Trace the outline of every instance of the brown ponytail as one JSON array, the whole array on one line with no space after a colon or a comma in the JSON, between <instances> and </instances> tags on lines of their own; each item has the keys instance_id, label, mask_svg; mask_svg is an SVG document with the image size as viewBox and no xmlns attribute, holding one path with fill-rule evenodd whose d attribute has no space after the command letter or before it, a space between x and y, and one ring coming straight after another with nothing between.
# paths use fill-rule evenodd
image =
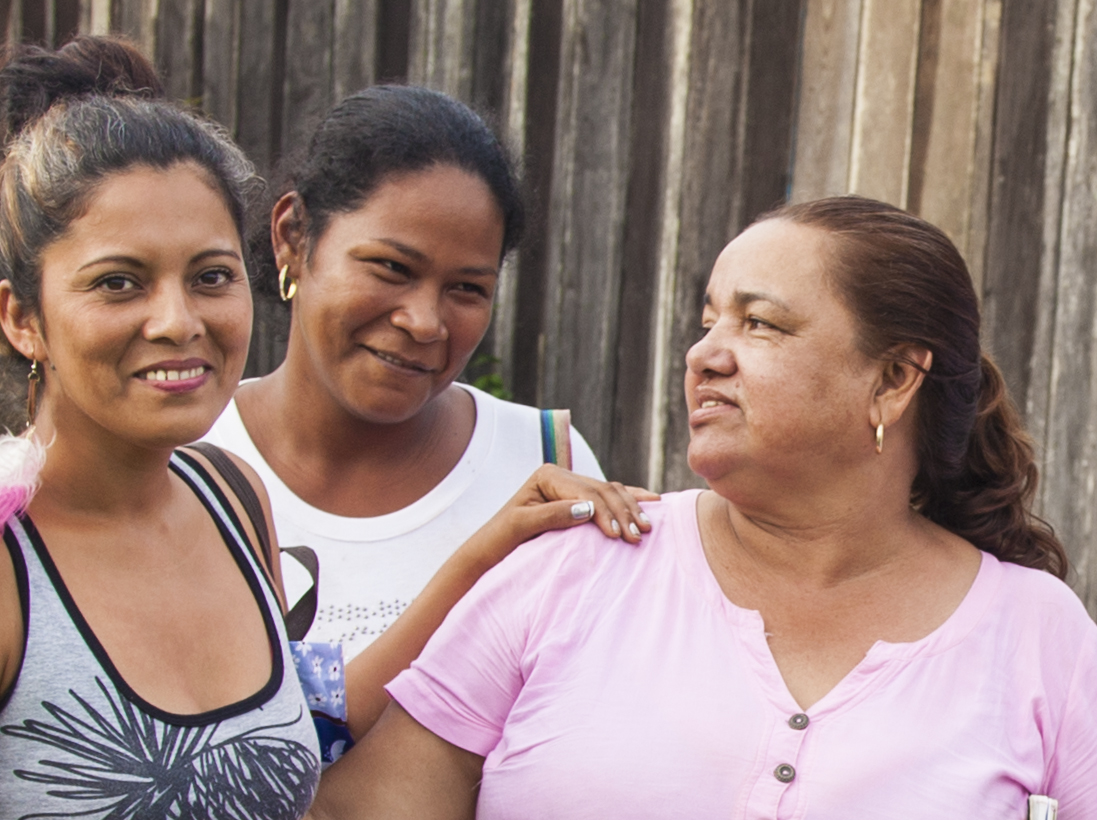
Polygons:
<instances>
[{"instance_id":1,"label":"brown ponytail","mask_svg":"<svg viewBox=\"0 0 1097 820\"><path fill-rule=\"evenodd\" d=\"M827 270L859 324L859 346L865 354L878 359L896 358L896 352L910 346L931 350L934 360L920 390L917 402L919 471L911 487L911 502L928 518L1002 560L1067 576L1068 556L1049 525L1031 512L1038 476L1033 447L997 368L980 347L978 302L967 267L953 243L936 227L891 205L860 197L846 196L787 206L760 218L781 219L825 231L835 239Z\"/></svg>"},{"instance_id":2,"label":"brown ponytail","mask_svg":"<svg viewBox=\"0 0 1097 820\"><path fill-rule=\"evenodd\" d=\"M1005 383L996 365L984 355L977 415L969 440L963 475L937 488L914 486L914 501L927 517L1002 560L1046 571L1064 580L1069 564L1064 548L1055 536L1051 526L1030 511L1039 478L1031 440L1023 428L1019 413L1007 393Z\"/></svg>"}]
</instances>

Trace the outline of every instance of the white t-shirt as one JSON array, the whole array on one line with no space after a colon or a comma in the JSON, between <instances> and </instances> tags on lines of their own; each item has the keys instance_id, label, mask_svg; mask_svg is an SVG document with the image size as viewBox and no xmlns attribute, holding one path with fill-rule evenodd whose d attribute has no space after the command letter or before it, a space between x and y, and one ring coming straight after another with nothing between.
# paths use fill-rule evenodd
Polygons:
<instances>
[{"instance_id":1,"label":"white t-shirt","mask_svg":"<svg viewBox=\"0 0 1097 820\"><path fill-rule=\"evenodd\" d=\"M418 501L390 514L364 518L343 517L317 509L296 496L271 469L254 445L243 424L234 399L203 439L239 455L257 471L270 496L278 540L282 546L305 545L315 549L320 563L319 601L315 621L306 639L342 643L347 660L355 656L395 620L450 555L483 525L518 489L543 461L539 410L502 400L462 383L476 403L476 421L470 443L458 463L442 481ZM599 464L586 441L572 427L571 436L573 469L580 474L603 478ZM282 559L287 596L291 605L307 588L308 576L294 559Z\"/></svg>"}]
</instances>

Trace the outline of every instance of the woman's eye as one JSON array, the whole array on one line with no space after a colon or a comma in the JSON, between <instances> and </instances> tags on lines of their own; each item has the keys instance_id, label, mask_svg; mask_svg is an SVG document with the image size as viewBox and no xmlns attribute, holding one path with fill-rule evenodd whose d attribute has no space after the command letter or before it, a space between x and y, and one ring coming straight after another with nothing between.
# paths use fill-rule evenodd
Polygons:
<instances>
[{"instance_id":1,"label":"woman's eye","mask_svg":"<svg viewBox=\"0 0 1097 820\"><path fill-rule=\"evenodd\" d=\"M455 288L458 292L482 297L489 298L489 292L484 286L471 282L462 282L457 284Z\"/></svg>"},{"instance_id":2,"label":"woman's eye","mask_svg":"<svg viewBox=\"0 0 1097 820\"><path fill-rule=\"evenodd\" d=\"M199 286L206 287L216 287L233 280L233 272L226 268L206 269L197 275L196 282Z\"/></svg>"},{"instance_id":3,"label":"woman's eye","mask_svg":"<svg viewBox=\"0 0 1097 820\"><path fill-rule=\"evenodd\" d=\"M97 282L96 287L102 290L112 293L122 293L134 290L137 286L135 282L130 278L123 275L117 274L104 277Z\"/></svg>"},{"instance_id":4,"label":"woman's eye","mask_svg":"<svg viewBox=\"0 0 1097 820\"><path fill-rule=\"evenodd\" d=\"M373 263L399 276L404 277L409 276L410 270L406 265L391 259L380 258L371 260Z\"/></svg>"}]
</instances>

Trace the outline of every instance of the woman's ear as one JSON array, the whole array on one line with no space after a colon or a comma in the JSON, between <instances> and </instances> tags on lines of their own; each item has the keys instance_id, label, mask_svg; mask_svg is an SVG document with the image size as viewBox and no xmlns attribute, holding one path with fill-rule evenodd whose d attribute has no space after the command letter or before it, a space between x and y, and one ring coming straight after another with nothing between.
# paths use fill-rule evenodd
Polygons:
<instances>
[{"instance_id":1,"label":"woman's ear","mask_svg":"<svg viewBox=\"0 0 1097 820\"><path fill-rule=\"evenodd\" d=\"M271 241L277 269L287 265L294 269L302 262L305 254L305 238L303 205L298 194L292 191L280 197L271 210ZM294 272L294 276L300 275Z\"/></svg>"},{"instance_id":2,"label":"woman's ear","mask_svg":"<svg viewBox=\"0 0 1097 820\"><path fill-rule=\"evenodd\" d=\"M15 296L9 280L0 280L0 325L8 341L14 349L28 359L40 361L47 359L47 352L39 318L37 315L23 309Z\"/></svg>"},{"instance_id":3,"label":"woman's ear","mask_svg":"<svg viewBox=\"0 0 1097 820\"><path fill-rule=\"evenodd\" d=\"M882 367L874 394L873 407L870 413L870 423L874 427L881 423L886 427L899 420L913 401L932 365L933 354L929 349L912 346L904 346L893 351L891 356L882 363Z\"/></svg>"}]
</instances>

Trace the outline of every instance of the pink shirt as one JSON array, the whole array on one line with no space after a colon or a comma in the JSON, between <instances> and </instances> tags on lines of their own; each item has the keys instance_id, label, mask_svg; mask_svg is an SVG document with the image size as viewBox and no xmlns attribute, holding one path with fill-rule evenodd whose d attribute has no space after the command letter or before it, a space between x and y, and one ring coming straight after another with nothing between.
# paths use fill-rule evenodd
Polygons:
<instances>
[{"instance_id":1,"label":"pink shirt","mask_svg":"<svg viewBox=\"0 0 1097 820\"><path fill-rule=\"evenodd\" d=\"M921 641L905 644L876 643L857 667L803 716L769 653L759 613L735 607L724 597L704 557L696 522L696 491L644 506L656 527L640 549L605 539L593 525L545 536L524 546L486 576L454 610L418 660L387 689L418 722L458 746L486 756L478 818L751 818L871 818L875 820L933 818L1025 818L1029 793L1048 794L1061 800L1059 820L1097 819L1097 629L1070 588L1047 574L1000 562L986 554L970 592L947 622Z\"/></svg>"}]
</instances>

